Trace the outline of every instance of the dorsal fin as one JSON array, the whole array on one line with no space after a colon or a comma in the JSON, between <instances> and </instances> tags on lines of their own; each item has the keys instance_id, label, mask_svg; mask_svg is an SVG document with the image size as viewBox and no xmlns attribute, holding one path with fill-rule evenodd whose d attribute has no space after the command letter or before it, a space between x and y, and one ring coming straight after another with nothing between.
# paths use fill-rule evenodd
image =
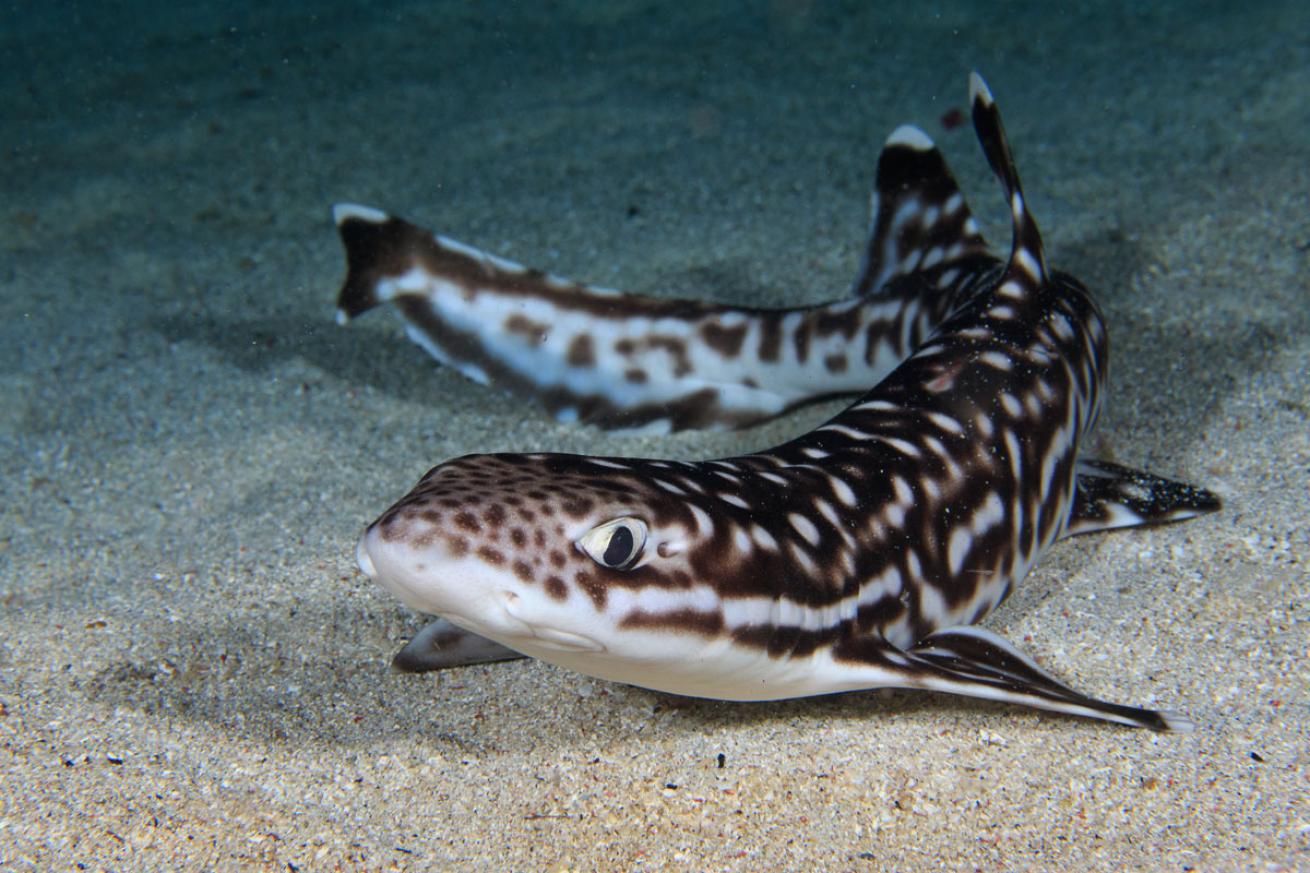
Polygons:
<instances>
[{"instance_id":1,"label":"dorsal fin","mask_svg":"<svg viewBox=\"0 0 1310 873\"><path fill-rule=\"evenodd\" d=\"M871 227L863 259L851 292L853 296L876 295L895 279L926 269L948 271L968 257L987 254L986 244L942 155L927 134L916 127L905 125L895 129L886 141L878 162L876 185L871 198Z\"/></svg>"},{"instance_id":2,"label":"dorsal fin","mask_svg":"<svg viewBox=\"0 0 1310 873\"><path fill-rule=\"evenodd\" d=\"M1004 289L1008 283L1014 283L1020 292L1034 290L1047 282L1047 271L1040 233L1027 208L1021 185L999 112L989 89L980 75L974 71L970 77L971 114L975 130L988 163L1003 185L1011 211L1013 233L1011 254L1005 271L997 287Z\"/></svg>"}]
</instances>

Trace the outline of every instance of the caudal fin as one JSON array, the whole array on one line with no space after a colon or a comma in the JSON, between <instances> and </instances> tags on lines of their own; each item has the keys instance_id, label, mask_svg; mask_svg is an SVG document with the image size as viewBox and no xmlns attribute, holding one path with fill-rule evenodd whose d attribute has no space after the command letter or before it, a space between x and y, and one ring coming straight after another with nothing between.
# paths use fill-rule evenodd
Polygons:
<instances>
[{"instance_id":1,"label":"caudal fin","mask_svg":"<svg viewBox=\"0 0 1310 873\"><path fill-rule=\"evenodd\" d=\"M413 262L415 246L425 244L427 235L419 228L376 209L359 205L342 203L333 206L333 217L345 250L347 262L347 275L337 297L337 320L342 324L384 302L377 292L381 280L404 273Z\"/></svg>"},{"instance_id":2,"label":"caudal fin","mask_svg":"<svg viewBox=\"0 0 1310 873\"><path fill-rule=\"evenodd\" d=\"M890 134L879 157L876 185L871 198L871 225L863 259L851 292L853 296L874 296L901 277L932 271L936 275L928 276L930 287L950 287L966 262L971 265L980 257L994 261L961 192L940 151L922 130L905 124Z\"/></svg>"}]
</instances>

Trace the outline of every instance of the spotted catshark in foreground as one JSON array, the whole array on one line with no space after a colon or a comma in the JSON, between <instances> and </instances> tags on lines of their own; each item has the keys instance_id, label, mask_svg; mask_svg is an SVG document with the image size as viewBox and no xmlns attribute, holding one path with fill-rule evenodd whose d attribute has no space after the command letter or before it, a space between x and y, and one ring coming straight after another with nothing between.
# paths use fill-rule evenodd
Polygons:
<instances>
[{"instance_id":1,"label":"spotted catshark in foreground","mask_svg":"<svg viewBox=\"0 0 1310 873\"><path fill-rule=\"evenodd\" d=\"M980 258L976 271L955 281L950 310L917 350L845 411L803 436L767 451L701 463L552 454L469 455L438 465L366 530L356 551L361 570L413 608L440 616L396 656L400 668L422 670L527 655L598 677L686 695L739 700L777 699L882 687L936 690L1163 730L1191 728L1184 716L1096 700L1067 687L1004 639L975 625L999 604L1057 538L1091 531L1180 520L1219 508L1218 499L1201 489L1078 456L1101 406L1107 336L1096 306L1077 279L1048 269L991 94L977 75L971 78L972 119L986 158L1003 185L1012 217L1013 241L1008 261ZM946 166L926 134L908 125L891 134L879 162L879 191L937 204L921 220L936 226L939 209L964 210ZM959 239L940 239L898 271L902 280L923 282L920 272L975 244L962 222Z\"/></svg>"}]
</instances>

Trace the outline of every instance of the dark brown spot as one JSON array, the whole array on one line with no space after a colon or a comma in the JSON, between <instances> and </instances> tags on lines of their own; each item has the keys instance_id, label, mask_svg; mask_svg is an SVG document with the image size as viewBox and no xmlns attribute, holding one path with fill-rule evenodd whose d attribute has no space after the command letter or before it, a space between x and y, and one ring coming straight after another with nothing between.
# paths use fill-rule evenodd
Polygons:
<instances>
[{"instance_id":1,"label":"dark brown spot","mask_svg":"<svg viewBox=\"0 0 1310 873\"><path fill-rule=\"evenodd\" d=\"M781 343L781 329L778 317L769 315L761 319L761 336L758 351L759 358L765 362L774 362L778 360Z\"/></svg>"},{"instance_id":2,"label":"dark brown spot","mask_svg":"<svg viewBox=\"0 0 1310 873\"><path fill-rule=\"evenodd\" d=\"M594 505L593 501L585 497L574 497L572 498L566 498L561 505L564 511L571 516L575 518L581 518L591 511Z\"/></svg>"},{"instance_id":3,"label":"dark brown spot","mask_svg":"<svg viewBox=\"0 0 1310 873\"><path fill-rule=\"evenodd\" d=\"M498 504L494 504L483 513L484 520L493 527L498 527L503 524L506 518L506 513L503 507Z\"/></svg>"},{"instance_id":4,"label":"dark brown spot","mask_svg":"<svg viewBox=\"0 0 1310 873\"><path fill-rule=\"evenodd\" d=\"M674 376L682 377L690 373L692 369L685 342L676 338L655 336L647 340L649 347L662 349L668 352L674 359Z\"/></svg>"},{"instance_id":5,"label":"dark brown spot","mask_svg":"<svg viewBox=\"0 0 1310 873\"><path fill-rule=\"evenodd\" d=\"M546 580L545 585L545 589L548 595L557 600L562 601L567 599L568 595L568 590L566 585L560 577L555 575L551 575Z\"/></svg>"},{"instance_id":6,"label":"dark brown spot","mask_svg":"<svg viewBox=\"0 0 1310 873\"><path fill-rule=\"evenodd\" d=\"M467 554L470 547L468 541L461 537L453 537L448 539L447 546L453 558L460 558Z\"/></svg>"},{"instance_id":7,"label":"dark brown spot","mask_svg":"<svg viewBox=\"0 0 1310 873\"><path fill-rule=\"evenodd\" d=\"M535 575L532 567L525 561L519 559L514 561L512 565L513 571L518 578L525 583L529 583L534 580Z\"/></svg>"},{"instance_id":8,"label":"dark brown spot","mask_svg":"<svg viewBox=\"0 0 1310 873\"><path fill-rule=\"evenodd\" d=\"M592 367L595 363L595 358L593 342L590 336L584 334L576 337L570 344L567 354L567 361L570 365L580 367Z\"/></svg>"},{"instance_id":9,"label":"dark brown spot","mask_svg":"<svg viewBox=\"0 0 1310 873\"><path fill-rule=\"evenodd\" d=\"M537 343L544 342L549 330L548 325L534 321L521 314L516 314L509 317L504 324L504 330L509 333L519 335Z\"/></svg>"},{"instance_id":10,"label":"dark brown spot","mask_svg":"<svg viewBox=\"0 0 1310 873\"><path fill-rule=\"evenodd\" d=\"M848 341L854 337L858 329L859 324L856 315L860 310L854 309L845 312L821 312L814 321L814 333L819 336L827 336L840 332Z\"/></svg>"},{"instance_id":11,"label":"dark brown spot","mask_svg":"<svg viewBox=\"0 0 1310 873\"><path fill-rule=\"evenodd\" d=\"M706 344L727 358L736 357L739 353L747 332L747 326L744 324L729 328L715 322L710 322L701 327L701 334Z\"/></svg>"},{"instance_id":12,"label":"dark brown spot","mask_svg":"<svg viewBox=\"0 0 1310 873\"><path fill-rule=\"evenodd\" d=\"M625 371L624 376L625 380L631 383L638 384L645 384L648 380L648 374L642 369L633 368Z\"/></svg>"},{"instance_id":13,"label":"dark brown spot","mask_svg":"<svg viewBox=\"0 0 1310 873\"><path fill-rule=\"evenodd\" d=\"M523 528L519 527L515 527L510 530L509 538L512 544L518 548L522 548L526 546L529 538Z\"/></svg>"},{"instance_id":14,"label":"dark brown spot","mask_svg":"<svg viewBox=\"0 0 1310 873\"><path fill-rule=\"evenodd\" d=\"M841 353L833 353L824 358L824 364L827 370L832 373L842 373L846 371L848 366L847 357Z\"/></svg>"},{"instance_id":15,"label":"dark brown spot","mask_svg":"<svg viewBox=\"0 0 1310 873\"><path fill-rule=\"evenodd\" d=\"M626 356L631 355L635 350L635 344L633 340L625 338L617 341L614 346L616 352Z\"/></svg>"},{"instance_id":16,"label":"dark brown spot","mask_svg":"<svg viewBox=\"0 0 1310 873\"><path fill-rule=\"evenodd\" d=\"M534 532L533 541L537 548L541 549L547 547L547 538L545 533L541 528L537 528Z\"/></svg>"},{"instance_id":17,"label":"dark brown spot","mask_svg":"<svg viewBox=\"0 0 1310 873\"><path fill-rule=\"evenodd\" d=\"M895 337L901 336L902 321L898 318L890 330L885 330L885 325L877 320L866 327L863 340L865 364L872 363L873 358L881 346L884 334Z\"/></svg>"},{"instance_id":18,"label":"dark brown spot","mask_svg":"<svg viewBox=\"0 0 1310 873\"><path fill-rule=\"evenodd\" d=\"M797 328L793 337L794 344L798 361L802 363L806 362L808 357L812 326L809 322L802 322Z\"/></svg>"},{"instance_id":19,"label":"dark brown spot","mask_svg":"<svg viewBox=\"0 0 1310 873\"><path fill-rule=\"evenodd\" d=\"M494 566L500 566L504 564L505 560L504 555L498 550L490 546L484 545L477 549L478 556L488 563Z\"/></svg>"},{"instance_id":20,"label":"dark brown spot","mask_svg":"<svg viewBox=\"0 0 1310 873\"><path fill-rule=\"evenodd\" d=\"M559 569L564 567L566 563L566 557L560 550L552 550L549 554L549 559L551 563L555 568Z\"/></svg>"},{"instance_id":21,"label":"dark brown spot","mask_svg":"<svg viewBox=\"0 0 1310 873\"><path fill-rule=\"evenodd\" d=\"M471 513L463 511L456 514L454 518L455 525L463 530L472 533L476 533L481 532L482 526L478 519Z\"/></svg>"},{"instance_id":22,"label":"dark brown spot","mask_svg":"<svg viewBox=\"0 0 1310 873\"><path fill-rule=\"evenodd\" d=\"M607 601L608 591L607 585L593 573L582 571L575 575L575 582L590 598L598 610L603 609Z\"/></svg>"}]
</instances>

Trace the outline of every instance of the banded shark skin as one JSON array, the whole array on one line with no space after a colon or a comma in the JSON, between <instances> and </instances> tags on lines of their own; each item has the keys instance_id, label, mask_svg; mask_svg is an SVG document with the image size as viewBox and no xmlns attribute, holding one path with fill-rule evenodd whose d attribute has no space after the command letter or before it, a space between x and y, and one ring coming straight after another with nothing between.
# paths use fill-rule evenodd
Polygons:
<instances>
[{"instance_id":1,"label":"banded shark skin","mask_svg":"<svg viewBox=\"0 0 1310 873\"><path fill-rule=\"evenodd\" d=\"M704 462L549 454L472 454L440 464L365 530L356 551L360 569L410 607L438 617L395 658L401 669L424 670L527 655L600 678L686 695L737 700L765 700L886 687L948 692L1161 730L1191 729L1185 716L1098 700L1071 689L1001 637L976 625L1009 595L1053 542L1067 535L1180 520L1218 509L1218 498L1201 489L1079 456L1102 402L1107 336L1095 303L1076 278L1048 270L1038 229L1028 211L997 108L981 77L971 77L972 120L983 151L1005 191L1014 237L1006 262L978 259L976 274L956 280L966 291L920 347L849 408L810 432L764 452ZM940 155L923 132L905 125L888 138L879 170L879 191L898 191L905 202L927 202L952 183ZM956 224L962 239L941 241L913 263L893 266L905 283L925 281L944 252L977 244L967 224Z\"/></svg>"},{"instance_id":2,"label":"banded shark skin","mask_svg":"<svg viewBox=\"0 0 1310 873\"><path fill-rule=\"evenodd\" d=\"M951 173L935 150L922 151L907 163L898 144L882 155L872 202L871 228L858 273L848 297L817 306L777 309L717 305L694 300L626 294L558 278L475 249L369 207L338 203L333 214L346 252L347 275L338 296L338 321L342 324L383 303L392 302L406 322L408 336L437 359L482 384L494 384L541 403L562 423L579 421L626 432L659 433L695 428L721 429L751 425L823 397L862 392L888 374L932 332L972 283L1001 262L990 253Z\"/></svg>"}]
</instances>

